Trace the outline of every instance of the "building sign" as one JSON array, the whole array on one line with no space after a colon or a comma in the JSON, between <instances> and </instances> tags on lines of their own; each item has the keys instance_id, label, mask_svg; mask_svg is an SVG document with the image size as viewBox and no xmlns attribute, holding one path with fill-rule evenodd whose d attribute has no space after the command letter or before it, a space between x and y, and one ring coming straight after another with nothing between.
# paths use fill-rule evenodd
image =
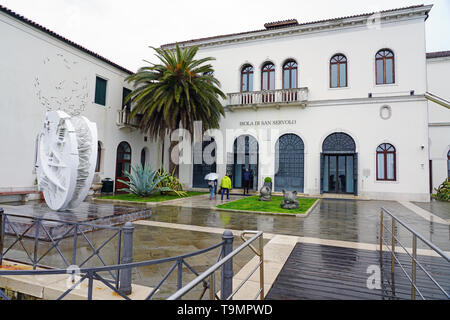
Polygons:
<instances>
[{"instance_id":1,"label":"building sign","mask_svg":"<svg viewBox=\"0 0 450 320\"><path fill-rule=\"evenodd\" d=\"M241 126L268 126L289 125L294 125L296 124L296 120L256 120L254 121L240 121L239 124Z\"/></svg>"}]
</instances>

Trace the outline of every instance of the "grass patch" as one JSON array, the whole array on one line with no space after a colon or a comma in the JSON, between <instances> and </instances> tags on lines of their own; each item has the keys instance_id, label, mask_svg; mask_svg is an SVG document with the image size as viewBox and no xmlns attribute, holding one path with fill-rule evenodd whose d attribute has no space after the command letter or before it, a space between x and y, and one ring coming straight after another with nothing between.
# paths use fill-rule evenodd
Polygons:
<instances>
[{"instance_id":1,"label":"grass patch","mask_svg":"<svg viewBox=\"0 0 450 320\"><path fill-rule=\"evenodd\" d=\"M125 201L142 202L160 202L170 200L190 197L199 195L208 194L205 192L199 192L189 191L186 196L179 197L174 193L170 193L166 195L156 194L152 195L148 197L140 197L136 195L132 194L120 194L109 196L103 196L98 198L98 199L121 200Z\"/></svg>"},{"instance_id":2,"label":"grass patch","mask_svg":"<svg viewBox=\"0 0 450 320\"><path fill-rule=\"evenodd\" d=\"M281 208L281 203L284 197L278 196L272 196L271 201L259 201L259 196L252 196L217 206L218 208L225 209L237 210L246 211L256 211L277 213L281 213L302 214L306 213L310 207L314 204L317 199L313 198L298 198L299 204L299 208L290 210Z\"/></svg>"}]
</instances>

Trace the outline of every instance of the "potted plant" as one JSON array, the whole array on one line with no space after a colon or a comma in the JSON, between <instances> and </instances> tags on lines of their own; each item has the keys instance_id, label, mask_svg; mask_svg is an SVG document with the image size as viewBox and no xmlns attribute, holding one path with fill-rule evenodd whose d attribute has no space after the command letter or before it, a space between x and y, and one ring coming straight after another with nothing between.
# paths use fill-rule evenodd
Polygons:
<instances>
[{"instance_id":1,"label":"potted plant","mask_svg":"<svg viewBox=\"0 0 450 320\"><path fill-rule=\"evenodd\" d=\"M262 186L266 186L269 187L272 192L272 178L270 177L266 177L264 180L264 185Z\"/></svg>"}]
</instances>

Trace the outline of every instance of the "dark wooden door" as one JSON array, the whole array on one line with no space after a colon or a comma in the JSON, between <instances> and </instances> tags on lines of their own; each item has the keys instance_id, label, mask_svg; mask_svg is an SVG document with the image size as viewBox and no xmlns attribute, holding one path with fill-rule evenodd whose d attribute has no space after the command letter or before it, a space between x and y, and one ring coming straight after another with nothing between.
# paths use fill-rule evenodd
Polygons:
<instances>
[{"instance_id":1,"label":"dark wooden door","mask_svg":"<svg viewBox=\"0 0 450 320\"><path fill-rule=\"evenodd\" d=\"M131 172L131 147L127 142L123 142L119 144L117 151L116 164L116 170L115 189L116 193L120 193L119 189L128 187L126 185L118 181L119 180L129 181L129 179L125 176L125 172Z\"/></svg>"}]
</instances>

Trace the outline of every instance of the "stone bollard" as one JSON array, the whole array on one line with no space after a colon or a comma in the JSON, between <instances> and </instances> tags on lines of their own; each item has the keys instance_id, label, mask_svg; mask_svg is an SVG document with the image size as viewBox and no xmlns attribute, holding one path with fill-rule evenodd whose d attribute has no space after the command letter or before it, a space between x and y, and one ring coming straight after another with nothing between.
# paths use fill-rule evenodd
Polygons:
<instances>
[{"instance_id":1,"label":"stone bollard","mask_svg":"<svg viewBox=\"0 0 450 320\"><path fill-rule=\"evenodd\" d=\"M228 260L222 267L221 272L221 300L225 300L232 294L233 288L233 259ZM226 257L229 254L233 251L233 243L234 237L232 231L226 230L222 236L222 240L225 241L223 245L223 253L222 258Z\"/></svg>"},{"instance_id":2,"label":"stone bollard","mask_svg":"<svg viewBox=\"0 0 450 320\"><path fill-rule=\"evenodd\" d=\"M127 222L123 228L123 253L122 255L121 264L133 263L133 234L135 227L131 222ZM120 275L119 290L122 294L126 295L130 295L132 292L132 268L120 269Z\"/></svg>"}]
</instances>

